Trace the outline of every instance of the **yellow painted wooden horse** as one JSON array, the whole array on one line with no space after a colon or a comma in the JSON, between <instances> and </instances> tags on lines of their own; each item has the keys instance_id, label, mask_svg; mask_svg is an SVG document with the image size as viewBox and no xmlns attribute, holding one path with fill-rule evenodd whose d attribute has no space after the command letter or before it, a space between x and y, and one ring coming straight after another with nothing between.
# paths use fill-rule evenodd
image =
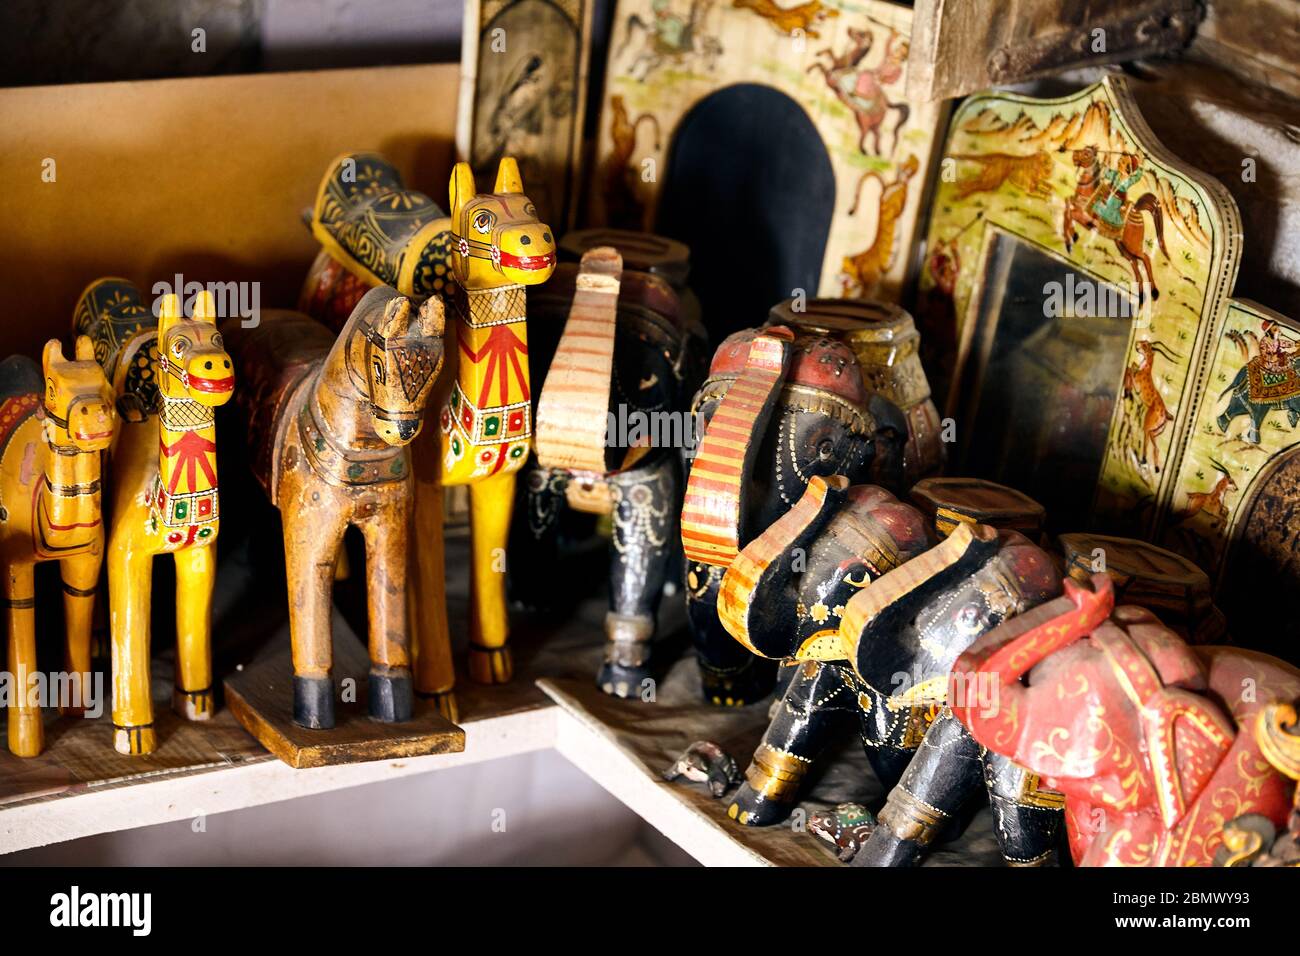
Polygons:
<instances>
[{"instance_id":1,"label":"yellow painted wooden horse","mask_svg":"<svg viewBox=\"0 0 1300 956\"><path fill-rule=\"evenodd\" d=\"M42 704L36 652L34 566L38 562L59 560L64 592L67 682L59 683L70 695L59 703L64 713L80 713L89 701L91 618L104 549L104 531L101 516L101 452L110 445L116 421L110 388L87 337L77 337L74 361L65 360L59 341L51 339L44 348L41 370L27 357L13 356L0 363L0 555L3 559L8 632L8 662L14 693L8 724L8 744L13 755L33 757L43 750Z\"/></svg>"},{"instance_id":2,"label":"yellow painted wooden horse","mask_svg":"<svg viewBox=\"0 0 1300 956\"><path fill-rule=\"evenodd\" d=\"M325 248L310 272L299 307L337 328L368 287L386 284L413 298L442 295L458 319L447 328L447 357L457 372L441 405L439 437L426 432L412 445L416 482L413 560L409 606L416 639L416 690L455 720L454 672L447 625L443 544L443 487L468 484L471 497L472 564L469 673L476 681L502 683L511 677L505 586L505 551L517 473L528 457L532 433L531 395L528 366L525 287L548 280L555 267L555 242L549 226L538 221L535 206L527 199L515 160L502 158L492 194L478 194L468 164L457 164L451 178L449 218L427 196L404 188L397 172L378 155L361 153L336 159L323 180L312 215L312 229Z\"/></svg>"},{"instance_id":3,"label":"yellow painted wooden horse","mask_svg":"<svg viewBox=\"0 0 1300 956\"><path fill-rule=\"evenodd\" d=\"M73 324L95 341L96 356L111 378L123 424L111 455L111 498L108 567L112 651L114 747L123 754L149 754L156 746L150 685L150 618L153 558L161 553L173 554L176 576L177 673L172 707L189 720L209 720L213 711L210 617L219 516L214 409L231 399L235 382L231 362L216 328L212 294L203 291L194 298L191 319L183 316L177 295L162 295L156 323L136 288L124 279L98 280L84 292Z\"/></svg>"}]
</instances>

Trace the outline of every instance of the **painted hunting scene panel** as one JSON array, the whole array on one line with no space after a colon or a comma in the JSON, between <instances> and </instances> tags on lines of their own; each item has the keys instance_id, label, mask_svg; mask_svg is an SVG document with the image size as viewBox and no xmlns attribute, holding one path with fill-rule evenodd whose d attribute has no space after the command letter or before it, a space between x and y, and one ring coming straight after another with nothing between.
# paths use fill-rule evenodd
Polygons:
<instances>
[{"instance_id":1,"label":"painted hunting scene panel","mask_svg":"<svg viewBox=\"0 0 1300 956\"><path fill-rule=\"evenodd\" d=\"M948 409L960 419L961 380L981 377L987 354L977 328L987 289L998 285L994 236L1001 233L1038 249L1074 274L1014 304L1023 322L1028 312L1041 309L1042 322L1064 324L1083 344L1061 352L1063 404L1079 406L1057 423L1061 430L1103 428L1107 436L1094 487L1069 489L1090 507L1099 526L1145 535L1154 531L1170 496L1186 426L1197 392L1196 373L1207 342L1220 323L1236 265L1239 238L1235 207L1219 185L1169 156L1144 125L1120 79L1111 78L1071 96L1047 101L996 92L972 96L955 112L943 157L919 288L924 335L929 336L932 365L953 377ZM1100 362L1123 368L1099 402L1070 394L1072 379L1085 380ZM1118 317L1128 320L1128 335L1102 334Z\"/></svg>"}]
</instances>

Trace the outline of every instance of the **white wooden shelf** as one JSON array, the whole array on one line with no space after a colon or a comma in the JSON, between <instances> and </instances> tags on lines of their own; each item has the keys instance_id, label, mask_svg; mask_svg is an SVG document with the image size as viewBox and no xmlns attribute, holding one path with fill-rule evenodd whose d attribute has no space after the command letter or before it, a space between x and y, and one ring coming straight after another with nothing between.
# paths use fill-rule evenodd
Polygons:
<instances>
[{"instance_id":1,"label":"white wooden shelf","mask_svg":"<svg viewBox=\"0 0 1300 956\"><path fill-rule=\"evenodd\" d=\"M225 812L547 749L555 746L557 707L543 707L463 722L467 747L460 753L295 770L273 757L179 775L140 780L124 786L91 787L51 799L20 803L0 809L0 854L96 835L192 818L196 807L209 814Z\"/></svg>"}]
</instances>

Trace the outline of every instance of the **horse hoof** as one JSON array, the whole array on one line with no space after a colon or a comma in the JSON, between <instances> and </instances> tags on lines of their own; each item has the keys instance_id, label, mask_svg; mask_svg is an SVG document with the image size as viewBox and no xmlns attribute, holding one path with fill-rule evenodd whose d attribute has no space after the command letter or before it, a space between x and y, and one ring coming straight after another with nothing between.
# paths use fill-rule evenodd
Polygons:
<instances>
[{"instance_id":1,"label":"horse hoof","mask_svg":"<svg viewBox=\"0 0 1300 956\"><path fill-rule=\"evenodd\" d=\"M295 675L293 679L293 719L296 724L307 729L333 729L335 725L334 700L334 684L331 677L316 678L302 677Z\"/></svg>"},{"instance_id":2,"label":"horse hoof","mask_svg":"<svg viewBox=\"0 0 1300 956\"><path fill-rule=\"evenodd\" d=\"M187 691L177 687L173 689L172 707L174 712L191 721L204 721L212 719L215 708L213 693L211 687L194 691Z\"/></svg>"},{"instance_id":3,"label":"horse hoof","mask_svg":"<svg viewBox=\"0 0 1300 956\"><path fill-rule=\"evenodd\" d=\"M409 721L413 714L413 683L409 673L385 674L376 673L372 671L369 676L369 711L372 718L378 721L388 723L397 723Z\"/></svg>"},{"instance_id":4,"label":"horse hoof","mask_svg":"<svg viewBox=\"0 0 1300 956\"><path fill-rule=\"evenodd\" d=\"M508 647L491 648L480 645L471 645L468 660L470 677L476 682L486 684L501 684L509 682L513 673L512 655Z\"/></svg>"},{"instance_id":5,"label":"horse hoof","mask_svg":"<svg viewBox=\"0 0 1300 956\"><path fill-rule=\"evenodd\" d=\"M459 719L458 708L454 691L450 690L434 692L424 692L416 690L416 695L420 698L429 702L441 716L453 723L457 723Z\"/></svg>"},{"instance_id":6,"label":"horse hoof","mask_svg":"<svg viewBox=\"0 0 1300 956\"><path fill-rule=\"evenodd\" d=\"M126 755L144 755L153 752L157 746L155 729L152 724L135 726L126 726L114 725L114 747L117 752Z\"/></svg>"},{"instance_id":7,"label":"horse hoof","mask_svg":"<svg viewBox=\"0 0 1300 956\"><path fill-rule=\"evenodd\" d=\"M15 708L9 710L8 735L8 743L10 751L13 755L26 758L39 756L44 748L43 725L42 713L40 708L19 710Z\"/></svg>"}]
</instances>

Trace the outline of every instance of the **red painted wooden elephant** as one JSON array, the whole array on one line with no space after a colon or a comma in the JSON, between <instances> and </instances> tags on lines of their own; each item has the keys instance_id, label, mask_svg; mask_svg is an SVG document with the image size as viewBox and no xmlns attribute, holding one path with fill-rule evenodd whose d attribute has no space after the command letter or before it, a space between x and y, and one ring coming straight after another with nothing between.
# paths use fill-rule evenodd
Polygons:
<instances>
[{"instance_id":1,"label":"red painted wooden elephant","mask_svg":"<svg viewBox=\"0 0 1300 956\"><path fill-rule=\"evenodd\" d=\"M948 697L953 711L982 745L1041 775L1044 784L1065 794L1071 853L1079 865L1181 866L1213 864L1225 822L1244 813L1261 814L1282 828L1291 808L1291 783L1265 759L1251 729L1259 713L1270 704L1294 700L1300 692L1300 671L1274 658L1234 647L1190 647L1146 610L1128 606L1114 608L1110 578L1094 574L1091 590L1067 579L1064 596L1014 618L977 640L954 664Z\"/></svg>"}]
</instances>

